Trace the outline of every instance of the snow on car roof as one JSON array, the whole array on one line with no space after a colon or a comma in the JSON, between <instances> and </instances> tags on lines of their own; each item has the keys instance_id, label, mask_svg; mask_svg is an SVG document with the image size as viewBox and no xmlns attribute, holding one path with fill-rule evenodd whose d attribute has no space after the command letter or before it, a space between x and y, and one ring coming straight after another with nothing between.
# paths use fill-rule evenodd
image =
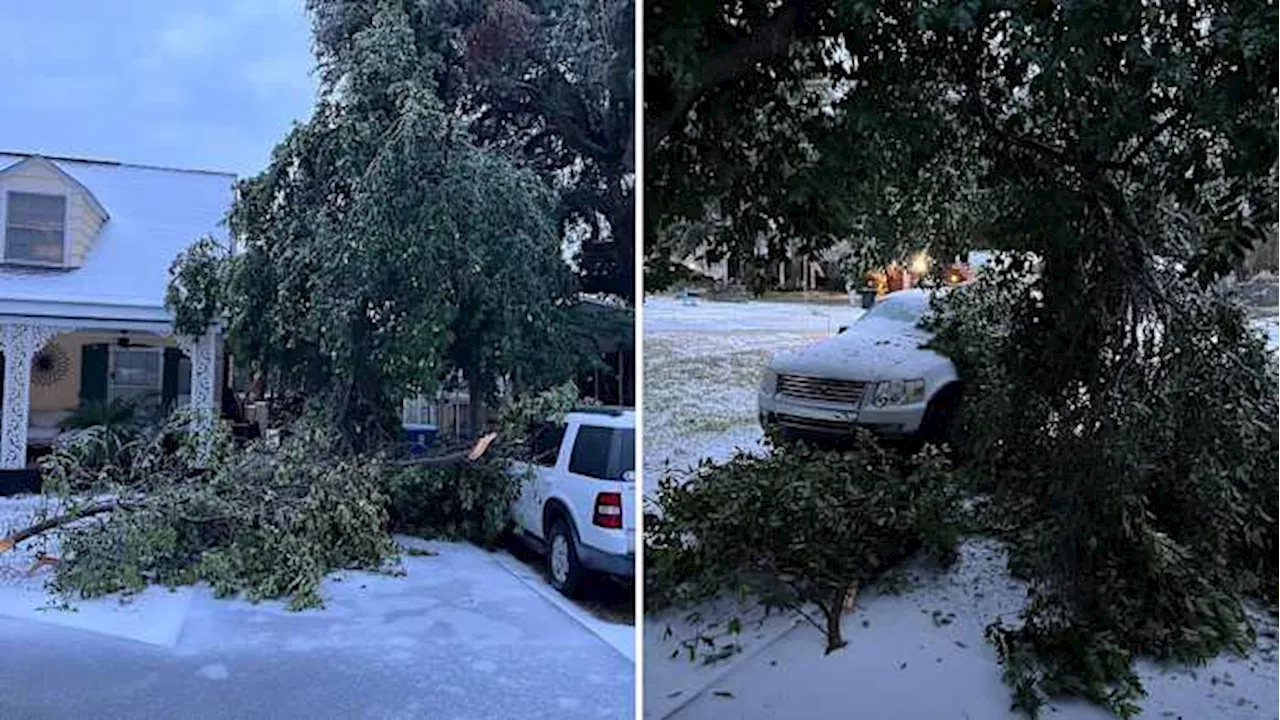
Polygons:
<instances>
[{"instance_id":1,"label":"snow on car roof","mask_svg":"<svg viewBox=\"0 0 1280 720\"><path fill-rule=\"evenodd\" d=\"M67 303L163 308L169 267L177 255L205 234L225 241L229 234L221 223L232 205L234 174L195 170L179 170L101 161L48 157L44 158L85 187L108 212L109 217L94 240L81 268L67 269L0 267L0 300L34 304ZM0 171L27 160L29 155L0 152Z\"/></svg>"},{"instance_id":2,"label":"snow on car roof","mask_svg":"<svg viewBox=\"0 0 1280 720\"><path fill-rule=\"evenodd\" d=\"M602 407L600 408L577 408L566 413L566 419L570 418L577 419L582 424L595 426L621 428L635 428L635 417L634 408Z\"/></svg>"}]
</instances>

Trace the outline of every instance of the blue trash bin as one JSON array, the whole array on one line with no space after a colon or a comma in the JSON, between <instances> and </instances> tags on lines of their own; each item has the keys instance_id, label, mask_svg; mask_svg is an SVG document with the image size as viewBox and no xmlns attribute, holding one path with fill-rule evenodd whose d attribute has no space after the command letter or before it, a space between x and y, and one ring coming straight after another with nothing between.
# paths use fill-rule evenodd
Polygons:
<instances>
[{"instance_id":1,"label":"blue trash bin","mask_svg":"<svg viewBox=\"0 0 1280 720\"><path fill-rule=\"evenodd\" d=\"M419 455L423 453L435 443L438 435L438 427L432 424L410 423L404 423L402 426L405 440L409 446L410 454Z\"/></svg>"}]
</instances>

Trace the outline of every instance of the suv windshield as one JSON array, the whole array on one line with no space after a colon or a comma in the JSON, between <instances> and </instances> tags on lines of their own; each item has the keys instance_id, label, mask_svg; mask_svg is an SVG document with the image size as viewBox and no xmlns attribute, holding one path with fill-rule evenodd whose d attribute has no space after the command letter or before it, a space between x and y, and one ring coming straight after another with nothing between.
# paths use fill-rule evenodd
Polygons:
<instances>
[{"instance_id":1,"label":"suv windshield","mask_svg":"<svg viewBox=\"0 0 1280 720\"><path fill-rule=\"evenodd\" d=\"M917 324L929 307L927 295L919 294L913 294L904 296L889 297L877 303L862 316L862 320L875 319L906 323Z\"/></svg>"},{"instance_id":2,"label":"suv windshield","mask_svg":"<svg viewBox=\"0 0 1280 720\"><path fill-rule=\"evenodd\" d=\"M624 479L624 474L634 471L634 430L629 428L618 428L582 425L578 431L570 459L569 472L604 480L618 481Z\"/></svg>"}]
</instances>

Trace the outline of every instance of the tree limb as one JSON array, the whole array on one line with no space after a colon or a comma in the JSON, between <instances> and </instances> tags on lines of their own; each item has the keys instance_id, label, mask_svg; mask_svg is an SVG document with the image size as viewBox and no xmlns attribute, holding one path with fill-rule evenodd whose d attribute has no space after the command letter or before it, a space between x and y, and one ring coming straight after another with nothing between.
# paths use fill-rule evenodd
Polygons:
<instances>
[{"instance_id":1,"label":"tree limb","mask_svg":"<svg viewBox=\"0 0 1280 720\"><path fill-rule=\"evenodd\" d=\"M12 532L7 536L0 539L0 553L13 549L19 543L48 531L81 519L104 513L127 506L125 502L117 500L112 500L94 504L77 511L50 518L23 529Z\"/></svg>"},{"instance_id":2,"label":"tree limb","mask_svg":"<svg viewBox=\"0 0 1280 720\"><path fill-rule=\"evenodd\" d=\"M1179 108L1169 115L1165 120L1158 123L1147 136L1140 141L1119 163L1122 166L1128 166L1153 142L1163 133L1163 131L1172 125L1174 121L1180 120L1184 113L1184 108Z\"/></svg>"},{"instance_id":3,"label":"tree limb","mask_svg":"<svg viewBox=\"0 0 1280 720\"><path fill-rule=\"evenodd\" d=\"M682 124L688 113L704 93L732 80L753 63L767 61L786 53L797 34L798 20L806 0L788 0L769 22L750 35L707 60L694 84L665 112L646 124L650 129L648 143L650 149Z\"/></svg>"},{"instance_id":4,"label":"tree limb","mask_svg":"<svg viewBox=\"0 0 1280 720\"><path fill-rule=\"evenodd\" d=\"M441 455L407 459L396 462L397 466L419 466L438 467L462 465L474 462L484 455L497 437L497 433L491 433L478 439L471 448Z\"/></svg>"}]
</instances>

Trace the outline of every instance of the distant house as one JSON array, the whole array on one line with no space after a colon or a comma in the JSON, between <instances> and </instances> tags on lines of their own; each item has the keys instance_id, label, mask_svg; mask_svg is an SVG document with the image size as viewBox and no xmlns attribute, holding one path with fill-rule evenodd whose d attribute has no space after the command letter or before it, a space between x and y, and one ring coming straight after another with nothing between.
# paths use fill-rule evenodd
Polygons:
<instances>
[{"instance_id":1,"label":"distant house","mask_svg":"<svg viewBox=\"0 0 1280 720\"><path fill-rule=\"evenodd\" d=\"M704 277L712 284L726 285L739 283L777 290L844 290L844 280L840 272L839 260L846 247L844 243L817 253L802 253L796 247L798 243L788 242L782 257L769 258L770 248L765 236L757 237L754 250L749 254L740 252L712 257L706 244L697 245L687 256L672 257L695 277Z\"/></svg>"},{"instance_id":2,"label":"distant house","mask_svg":"<svg viewBox=\"0 0 1280 720\"><path fill-rule=\"evenodd\" d=\"M49 445L60 432L60 423L80 405L124 397L165 409L186 405L215 414L221 385L219 328L214 327L201 337L175 336L164 298L170 265L177 255L204 234L226 238L221 223L232 203L234 175L223 173L168 169L112 162L0 152L0 360L3 364L3 392L0 398L0 472L26 468L34 450Z\"/></svg>"}]
</instances>

